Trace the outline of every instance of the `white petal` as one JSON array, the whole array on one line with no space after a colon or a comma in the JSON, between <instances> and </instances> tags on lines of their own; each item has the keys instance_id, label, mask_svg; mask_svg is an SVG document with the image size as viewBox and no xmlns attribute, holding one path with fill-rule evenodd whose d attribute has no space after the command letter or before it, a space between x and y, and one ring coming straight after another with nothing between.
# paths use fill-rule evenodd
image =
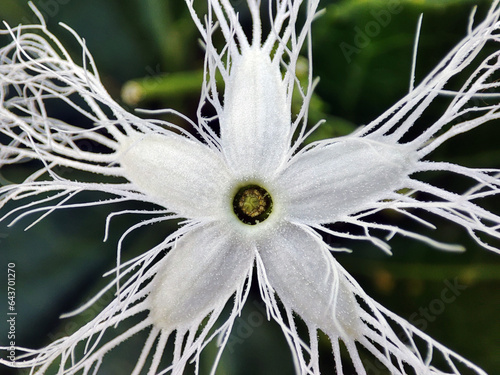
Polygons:
<instances>
[{"instance_id":1,"label":"white petal","mask_svg":"<svg viewBox=\"0 0 500 375\"><path fill-rule=\"evenodd\" d=\"M291 224L284 224L276 235L258 241L258 250L263 262L268 282L277 293L288 313L292 311L299 315L308 327L311 341L310 356L304 356L303 350L296 351L297 359L302 368L318 368L315 374L319 374L318 347L316 329L321 329L331 340L337 368L337 373L344 374L341 365L344 359L340 359L339 339L343 341L353 364L357 374L364 374L368 369L358 352L359 348L357 343L361 344L385 366L391 374L408 374L408 369L413 374L445 375L459 372L453 371L457 365L470 368L469 373L485 375L484 371L432 339L370 298L350 275L340 266L326 249L321 239ZM295 350L303 345L295 329L284 327L293 343L292 348ZM434 362L439 368L446 367L447 371L437 370L434 366ZM442 363L443 357L447 363Z\"/></svg>"},{"instance_id":2,"label":"white petal","mask_svg":"<svg viewBox=\"0 0 500 375\"><path fill-rule=\"evenodd\" d=\"M403 182L413 169L415 160L414 151L399 144L389 144L361 138L345 138L338 142L313 148L297 156L278 179L279 190L286 192L286 214L289 219L305 223L317 223L334 222L365 209L370 208L370 204L386 197L388 193L404 187Z\"/></svg>"},{"instance_id":3,"label":"white petal","mask_svg":"<svg viewBox=\"0 0 500 375\"><path fill-rule=\"evenodd\" d=\"M231 203L225 202L230 179L224 162L218 154L207 146L177 135L149 134L145 135L137 133L123 143L120 162L125 172L125 176L138 187L140 191L153 198L161 205L183 216L190 218L197 218L218 217Z\"/></svg>"},{"instance_id":4,"label":"white petal","mask_svg":"<svg viewBox=\"0 0 500 375\"><path fill-rule=\"evenodd\" d=\"M321 243L321 239L314 237L293 224L283 224L278 233L258 242L258 249L264 264L266 274L271 285L278 295L284 305L295 312L311 327L317 327L329 333L335 332L339 335L347 335L355 338L359 333L359 320L357 312L357 302L347 286L347 280L333 265L333 258Z\"/></svg>"},{"instance_id":5,"label":"white petal","mask_svg":"<svg viewBox=\"0 0 500 375\"><path fill-rule=\"evenodd\" d=\"M153 291L148 297L151 312L151 316L157 327L170 331L174 329L187 329L199 323L213 310L224 306L229 298L242 284L250 272L253 265L254 253L252 248L243 244L236 238L228 234L228 230L224 225L216 224L208 224L197 228L183 236L176 245L161 262L160 269L153 281Z\"/></svg>"},{"instance_id":6,"label":"white petal","mask_svg":"<svg viewBox=\"0 0 500 375\"><path fill-rule=\"evenodd\" d=\"M221 131L221 140L225 155L231 168L240 175L249 176L266 176L275 171L283 160L289 147L289 135L291 127L290 109L287 104L286 91L277 62L271 62L269 55L255 47L245 50L241 56L236 57L233 61L229 78L226 84L223 113L220 119Z\"/></svg>"}]
</instances>

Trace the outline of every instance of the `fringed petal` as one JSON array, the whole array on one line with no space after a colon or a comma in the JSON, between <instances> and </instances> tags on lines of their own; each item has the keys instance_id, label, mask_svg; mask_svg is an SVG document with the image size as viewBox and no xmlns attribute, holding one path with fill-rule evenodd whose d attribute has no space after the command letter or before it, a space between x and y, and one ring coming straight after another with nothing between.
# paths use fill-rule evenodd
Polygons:
<instances>
[{"instance_id":1,"label":"fringed petal","mask_svg":"<svg viewBox=\"0 0 500 375\"><path fill-rule=\"evenodd\" d=\"M294 137L298 138L297 147L305 137L308 107L313 88L312 69L312 52L309 40L312 22L315 17L319 1L277 1L264 4L256 0L247 0L253 25L251 36L247 37L240 22L240 16L229 1L208 0L208 14L198 15L191 0L187 0L187 5L204 40L206 52L205 67L205 77L198 115L200 132L213 132L207 125L208 121L203 115L203 109L207 104L215 109L220 127L220 140L214 134L210 137L221 149L235 174L248 178L269 178L281 167L294 150L290 148ZM305 81L300 83L295 74L300 53L307 43L309 63L309 75ZM292 95L295 91L304 100L292 123ZM215 45L213 35L216 30L215 23L219 26L225 40L225 45L221 47ZM262 21L268 18L271 26L269 36L262 35ZM225 88L221 88L216 81L223 77ZM218 98L224 89L224 100L223 105ZM305 14L305 19L300 19Z\"/></svg>"},{"instance_id":2,"label":"fringed petal","mask_svg":"<svg viewBox=\"0 0 500 375\"><path fill-rule=\"evenodd\" d=\"M158 273L153 282L152 293L148 298L152 318L156 326L169 331L176 329L183 330L187 328L192 329L199 325L204 317L214 310L220 311L232 294L239 289L247 277L253 265L254 253L252 247L237 238L220 223L202 225L192 230L181 238L167 256L163 259L158 267Z\"/></svg>"},{"instance_id":3,"label":"fringed petal","mask_svg":"<svg viewBox=\"0 0 500 375\"><path fill-rule=\"evenodd\" d=\"M241 56L233 60L224 96L224 108L220 119L221 133L221 141L226 159L229 165L236 173L248 176L271 176L284 161L288 151L291 126L291 112L287 104L286 87L282 80L278 61L272 62L268 54L257 46L244 51Z\"/></svg>"},{"instance_id":4,"label":"fringed petal","mask_svg":"<svg viewBox=\"0 0 500 375\"><path fill-rule=\"evenodd\" d=\"M126 141L122 142L121 154L119 160L124 172L125 177L135 185L143 194L155 199L158 204L185 217L201 219L221 217L230 205L226 198L227 192L230 188L230 176L227 166L217 152L200 143L175 134L142 134L136 133Z\"/></svg>"},{"instance_id":5,"label":"fringed petal","mask_svg":"<svg viewBox=\"0 0 500 375\"><path fill-rule=\"evenodd\" d=\"M298 221L304 223L319 223L343 221L349 216L364 210L369 209L371 204L385 198L395 190L403 188L406 179L414 168L415 154L410 148L395 144L376 142L362 138L346 137L328 144L318 146L302 152L293 159L278 180L281 191L286 191L287 196L286 200L287 216L291 221Z\"/></svg>"},{"instance_id":6,"label":"fringed petal","mask_svg":"<svg viewBox=\"0 0 500 375\"><path fill-rule=\"evenodd\" d=\"M321 239L305 227L301 228L290 224L283 226L278 234L258 243L259 256L258 267L259 280L263 297L274 319L281 325L295 356L297 373L316 375L320 374L317 329L322 330L331 339L337 374L345 374L343 369L348 358L340 358L339 340L345 344L352 364L357 374L366 374L367 360L372 365L373 359L362 360L359 349L360 345L365 347L380 364L373 368L385 367L391 374L400 375L415 374L441 375L466 373L486 375L484 371L462 357L448 349L374 301L365 293L359 285L340 265L329 253ZM293 313L297 314L306 324L310 332L309 343L305 342L298 333ZM285 319L273 297L275 292L284 306L287 318Z\"/></svg>"}]
</instances>

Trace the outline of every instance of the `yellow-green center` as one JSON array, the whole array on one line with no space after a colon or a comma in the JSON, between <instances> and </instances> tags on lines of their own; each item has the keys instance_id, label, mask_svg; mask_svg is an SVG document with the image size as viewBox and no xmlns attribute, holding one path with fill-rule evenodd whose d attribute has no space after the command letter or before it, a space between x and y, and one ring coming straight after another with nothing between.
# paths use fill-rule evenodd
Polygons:
<instances>
[{"instance_id":1,"label":"yellow-green center","mask_svg":"<svg viewBox=\"0 0 500 375\"><path fill-rule=\"evenodd\" d=\"M248 225L255 225L267 219L272 210L272 201L271 197L267 191L258 185L248 185L238 190L233 200L233 209L239 220Z\"/></svg>"}]
</instances>

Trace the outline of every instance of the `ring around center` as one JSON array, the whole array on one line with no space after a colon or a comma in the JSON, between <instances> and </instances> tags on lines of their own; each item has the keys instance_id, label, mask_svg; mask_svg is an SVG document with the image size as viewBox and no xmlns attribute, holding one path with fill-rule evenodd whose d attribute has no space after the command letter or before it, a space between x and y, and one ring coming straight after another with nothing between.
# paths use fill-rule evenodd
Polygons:
<instances>
[{"instance_id":1,"label":"ring around center","mask_svg":"<svg viewBox=\"0 0 500 375\"><path fill-rule=\"evenodd\" d=\"M239 220L245 224L251 225L255 225L267 219L272 211L272 207L273 203L270 194L263 188L257 185L247 185L238 190L233 200L233 210Z\"/></svg>"}]
</instances>

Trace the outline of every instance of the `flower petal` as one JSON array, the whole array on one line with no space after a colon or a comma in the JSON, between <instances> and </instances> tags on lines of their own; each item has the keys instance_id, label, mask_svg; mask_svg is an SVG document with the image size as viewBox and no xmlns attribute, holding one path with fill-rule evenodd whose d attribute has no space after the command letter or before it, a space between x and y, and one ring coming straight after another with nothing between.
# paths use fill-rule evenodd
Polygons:
<instances>
[{"instance_id":1,"label":"flower petal","mask_svg":"<svg viewBox=\"0 0 500 375\"><path fill-rule=\"evenodd\" d=\"M414 151L402 145L378 142L364 138L353 138L344 138L337 142L314 148L296 156L277 181L280 191L287 191L286 203L288 220L306 223L319 223L334 222L365 209L372 208L371 204L385 198L388 193L403 188L406 177L412 172L415 160Z\"/></svg>"},{"instance_id":2,"label":"flower petal","mask_svg":"<svg viewBox=\"0 0 500 375\"><path fill-rule=\"evenodd\" d=\"M284 305L295 312L310 326L319 328L328 333L335 332L339 335L346 334L350 337L356 337L360 332L358 315L356 311L357 303L352 292L348 288L346 279L334 266L334 259L319 239L292 224L283 224L277 233L265 239L258 242L258 249L263 262L268 280Z\"/></svg>"},{"instance_id":3,"label":"flower petal","mask_svg":"<svg viewBox=\"0 0 500 375\"><path fill-rule=\"evenodd\" d=\"M185 217L198 219L217 216L230 204L224 201L226 197L224 193L229 187L229 176L226 165L220 156L207 146L177 135L151 134L142 134L138 133L131 136L127 142L123 142L120 163L125 172L125 176L138 187L140 191L150 196L159 204Z\"/></svg>"},{"instance_id":4,"label":"flower petal","mask_svg":"<svg viewBox=\"0 0 500 375\"><path fill-rule=\"evenodd\" d=\"M358 343L364 346L382 365L392 374L420 374L439 375L456 373L458 367L469 367L465 373L486 375L484 371L432 339L403 319L392 313L369 297L352 277L341 266L328 251L320 238L308 231L291 224L284 224L276 235L258 242L258 248L270 286L275 290L286 309L288 316L293 318L291 311L297 313L306 324L309 330L311 342L309 355L303 356L304 350L296 350L297 362L301 364L301 368L316 368L313 374L319 374L319 355L316 329L320 329L330 338L336 363L336 373L344 375L340 353L339 338L344 343L355 369L356 374L365 374L368 368L359 354ZM292 341L294 349L301 348L303 342L295 328L283 327Z\"/></svg>"},{"instance_id":5,"label":"flower petal","mask_svg":"<svg viewBox=\"0 0 500 375\"><path fill-rule=\"evenodd\" d=\"M238 174L246 176L268 176L273 173L284 159L289 147L289 135L291 127L291 112L287 103L286 88L282 80L278 62L272 62L268 54L256 47L244 50L242 55L234 58L229 77L226 83L224 99L224 109L220 119L222 146L229 165Z\"/></svg>"},{"instance_id":6,"label":"flower petal","mask_svg":"<svg viewBox=\"0 0 500 375\"><path fill-rule=\"evenodd\" d=\"M158 272L153 281L152 293L148 296L152 319L158 327L166 330L181 329L186 329L199 324L211 311L224 306L231 295L242 286L253 266L254 253L252 248L243 246L239 241L229 234L225 226L218 224L208 224L199 227L184 235L162 261Z\"/></svg>"}]
</instances>

